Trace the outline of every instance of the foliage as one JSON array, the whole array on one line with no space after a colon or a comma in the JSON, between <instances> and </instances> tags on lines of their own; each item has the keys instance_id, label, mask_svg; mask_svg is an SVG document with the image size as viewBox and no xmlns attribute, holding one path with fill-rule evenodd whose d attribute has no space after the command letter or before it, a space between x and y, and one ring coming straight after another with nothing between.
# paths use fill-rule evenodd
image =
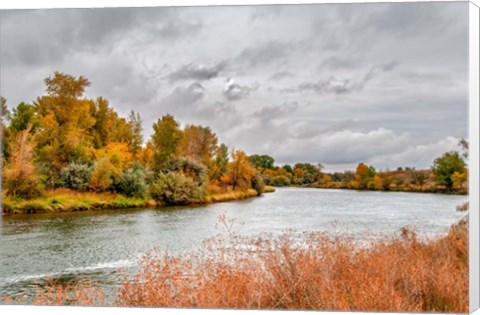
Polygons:
<instances>
[{"instance_id":1,"label":"foliage","mask_svg":"<svg viewBox=\"0 0 480 315\"><path fill-rule=\"evenodd\" d=\"M454 151L445 153L442 157L435 159L433 166L433 170L437 183L441 185L445 185L447 189L452 188L453 186L453 181L452 177L456 171L461 174L465 172L466 168L465 162L458 152Z\"/></svg>"},{"instance_id":2,"label":"foliage","mask_svg":"<svg viewBox=\"0 0 480 315\"><path fill-rule=\"evenodd\" d=\"M92 166L85 164L79 164L73 162L66 167L61 170L57 186L75 190L80 191L87 191L92 175Z\"/></svg>"},{"instance_id":3,"label":"foliage","mask_svg":"<svg viewBox=\"0 0 480 315\"><path fill-rule=\"evenodd\" d=\"M252 188L256 191L258 196L262 195L264 191L265 187L265 184L261 176L258 173L254 175L252 179L252 185L251 183Z\"/></svg>"},{"instance_id":4,"label":"foliage","mask_svg":"<svg viewBox=\"0 0 480 315\"><path fill-rule=\"evenodd\" d=\"M210 169L213 163L212 161L217 149L217 136L213 133L209 127L205 127L192 125L187 125L183 131L182 138L179 144L179 155L187 158L196 162L200 162Z\"/></svg>"},{"instance_id":5,"label":"foliage","mask_svg":"<svg viewBox=\"0 0 480 315\"><path fill-rule=\"evenodd\" d=\"M147 175L143 167L139 166L134 167L123 171L121 177L117 179L112 183L111 190L117 193L123 194L128 197L133 197L144 198L147 190Z\"/></svg>"},{"instance_id":6,"label":"foliage","mask_svg":"<svg viewBox=\"0 0 480 315\"><path fill-rule=\"evenodd\" d=\"M251 187L252 178L255 176L256 172L255 168L252 166L248 157L243 151L238 150L232 152L232 161L228 164L228 168L227 173L229 180L229 182L233 189L239 189L243 190L247 189Z\"/></svg>"},{"instance_id":7,"label":"foliage","mask_svg":"<svg viewBox=\"0 0 480 315\"><path fill-rule=\"evenodd\" d=\"M186 204L202 202L206 196L207 191L206 186L197 184L192 178L180 173L174 172L170 172L165 174L160 173L156 182L150 189L150 195L157 201L165 203L167 205L184 205Z\"/></svg>"},{"instance_id":8,"label":"foliage","mask_svg":"<svg viewBox=\"0 0 480 315\"><path fill-rule=\"evenodd\" d=\"M92 190L99 192L105 191L111 188L112 184L119 181L122 175L122 171L118 168L111 162L109 158L102 158L94 163L93 170L90 181L89 186Z\"/></svg>"},{"instance_id":9,"label":"foliage","mask_svg":"<svg viewBox=\"0 0 480 315\"><path fill-rule=\"evenodd\" d=\"M250 160L253 165L258 169L262 171L266 169L272 169L274 166L274 158L268 155L259 155L255 154L250 156Z\"/></svg>"},{"instance_id":10,"label":"foliage","mask_svg":"<svg viewBox=\"0 0 480 315\"><path fill-rule=\"evenodd\" d=\"M30 132L30 127L27 128L19 133L14 141L11 145L10 151L11 153L6 166L3 171L3 187L6 191L7 196L29 199L36 197L42 194L44 188L39 175L38 175L33 162L33 138Z\"/></svg>"},{"instance_id":11,"label":"foliage","mask_svg":"<svg viewBox=\"0 0 480 315\"><path fill-rule=\"evenodd\" d=\"M165 115L154 124L153 127L154 132L152 136L152 141L154 152L154 160L153 169L158 172L163 171L170 160L178 155L179 145L182 138L182 131L180 130L178 122L170 115Z\"/></svg>"},{"instance_id":12,"label":"foliage","mask_svg":"<svg viewBox=\"0 0 480 315\"><path fill-rule=\"evenodd\" d=\"M357 167L354 177L354 178L349 184L349 186L355 189L359 189L363 190L368 189L373 189L375 185L373 182L374 177L376 173L376 169L372 166L369 167L369 166L363 163L360 163Z\"/></svg>"}]
</instances>

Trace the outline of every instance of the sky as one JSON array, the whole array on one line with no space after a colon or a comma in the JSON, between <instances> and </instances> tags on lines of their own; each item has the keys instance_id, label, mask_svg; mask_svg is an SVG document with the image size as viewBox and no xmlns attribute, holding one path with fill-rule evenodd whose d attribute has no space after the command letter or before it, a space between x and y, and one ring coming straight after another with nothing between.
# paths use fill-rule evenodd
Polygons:
<instances>
[{"instance_id":1,"label":"sky","mask_svg":"<svg viewBox=\"0 0 480 315\"><path fill-rule=\"evenodd\" d=\"M468 2L431 2L427 3L394 3L243 6L24 10L3 10L0 17L0 94L5 97L10 108L21 102L32 102L46 91L42 80L58 71L88 78L91 84L85 95L88 99L104 96L121 116L127 117L132 109L141 114L146 141L151 136L153 123L164 114L172 114L182 125L197 124L210 127L230 149L241 149L250 154L270 154L278 164L302 162L322 163L327 171L354 169L359 162L365 162L379 169L392 169L402 166L429 168L435 158L450 150L457 150L459 138L468 137Z\"/></svg>"}]
</instances>

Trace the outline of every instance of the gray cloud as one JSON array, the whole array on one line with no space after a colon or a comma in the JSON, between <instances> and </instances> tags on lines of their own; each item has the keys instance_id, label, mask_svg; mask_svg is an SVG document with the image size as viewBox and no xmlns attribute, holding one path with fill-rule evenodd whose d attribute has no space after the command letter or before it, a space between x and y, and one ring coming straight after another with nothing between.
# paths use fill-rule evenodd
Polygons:
<instances>
[{"instance_id":1,"label":"gray cloud","mask_svg":"<svg viewBox=\"0 0 480 315\"><path fill-rule=\"evenodd\" d=\"M333 56L332 56L323 60L321 64L318 67L319 70L323 70L326 69L330 70L345 69L352 69L358 67L360 61L346 58L344 59Z\"/></svg>"},{"instance_id":2,"label":"gray cloud","mask_svg":"<svg viewBox=\"0 0 480 315\"><path fill-rule=\"evenodd\" d=\"M275 106L266 106L257 111L253 113L253 118L258 118L263 121L267 121L285 117L296 111L299 107L299 105L296 101L291 103L285 103L281 105Z\"/></svg>"},{"instance_id":3,"label":"gray cloud","mask_svg":"<svg viewBox=\"0 0 480 315\"><path fill-rule=\"evenodd\" d=\"M280 80L293 77L295 75L292 72L288 71L278 71L280 72L275 72L270 78L273 80Z\"/></svg>"},{"instance_id":4,"label":"gray cloud","mask_svg":"<svg viewBox=\"0 0 480 315\"><path fill-rule=\"evenodd\" d=\"M166 110L170 113L180 112L181 111L186 110L194 104L204 98L205 94L205 89L199 82L195 82L186 87L176 87L173 92L160 101L160 107Z\"/></svg>"},{"instance_id":5,"label":"gray cloud","mask_svg":"<svg viewBox=\"0 0 480 315\"><path fill-rule=\"evenodd\" d=\"M282 59L288 56L291 44L277 41L270 41L246 48L237 56L236 60L240 62L245 63L250 66L255 66L263 64L268 64Z\"/></svg>"},{"instance_id":6,"label":"gray cloud","mask_svg":"<svg viewBox=\"0 0 480 315\"><path fill-rule=\"evenodd\" d=\"M102 8L100 9L68 9L34 10L5 11L2 17L6 17L2 23L1 35L3 40L9 44L9 48L5 50L2 56L7 63L43 64L60 60L82 51L103 50L113 46L127 34L141 29L148 32L148 37L153 37L157 40L169 40L190 34L201 28L201 23L183 20L177 8L152 9L148 8Z\"/></svg>"},{"instance_id":7,"label":"gray cloud","mask_svg":"<svg viewBox=\"0 0 480 315\"><path fill-rule=\"evenodd\" d=\"M250 86L237 84L233 79L229 78L228 78L223 91L223 96L230 101L235 101L240 100L247 97L251 92L257 89L258 89L258 84L255 84Z\"/></svg>"},{"instance_id":8,"label":"gray cloud","mask_svg":"<svg viewBox=\"0 0 480 315\"><path fill-rule=\"evenodd\" d=\"M363 90L368 82L375 78L379 73L390 71L396 67L398 63L393 61L380 66L372 67L369 70L360 80L353 81L349 79L339 79L333 76L329 77L330 78L312 82L305 82L301 84L295 89L290 88L284 89L284 92L291 93L298 91L312 91L319 94L338 94L336 95L346 94Z\"/></svg>"},{"instance_id":9,"label":"gray cloud","mask_svg":"<svg viewBox=\"0 0 480 315\"><path fill-rule=\"evenodd\" d=\"M184 65L175 71L166 76L166 77L170 82L174 82L182 80L196 80L200 81L213 79L219 75L222 70L228 65L228 61L224 60L212 66L197 65L191 64Z\"/></svg>"}]
</instances>

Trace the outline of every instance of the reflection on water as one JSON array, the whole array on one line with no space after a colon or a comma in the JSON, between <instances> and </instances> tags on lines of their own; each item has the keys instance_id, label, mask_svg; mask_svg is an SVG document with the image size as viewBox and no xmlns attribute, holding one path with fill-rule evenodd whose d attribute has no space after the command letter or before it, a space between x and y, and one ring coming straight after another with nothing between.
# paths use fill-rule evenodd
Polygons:
<instances>
[{"instance_id":1,"label":"reflection on water","mask_svg":"<svg viewBox=\"0 0 480 315\"><path fill-rule=\"evenodd\" d=\"M254 236L264 233L279 234L288 229L299 231L332 231L336 233L347 234L357 238L375 237L397 233L401 227L407 226L415 230L423 237L434 237L445 233L449 226L465 215L456 211L455 207L466 201L468 197L430 194L370 192L292 188L283 188L272 194L246 200L202 206L159 209L109 210L52 214L20 215L3 217L0 226L0 295L9 294L31 293L35 285L42 285L45 277L62 282L74 280L90 279L100 282L106 288L114 288L120 280L117 270L121 268L130 273L135 271L136 263L143 254L154 247L172 254L185 253L199 248L203 240L223 232L217 228L219 214L226 213L227 218L243 223L243 227L238 226L240 235Z\"/></svg>"}]
</instances>

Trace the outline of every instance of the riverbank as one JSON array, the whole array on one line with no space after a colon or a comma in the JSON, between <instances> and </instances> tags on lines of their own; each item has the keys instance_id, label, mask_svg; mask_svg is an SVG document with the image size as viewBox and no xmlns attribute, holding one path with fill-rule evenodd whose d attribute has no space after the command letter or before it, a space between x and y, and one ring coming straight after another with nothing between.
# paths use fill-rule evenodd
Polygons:
<instances>
[{"instance_id":1,"label":"riverbank","mask_svg":"<svg viewBox=\"0 0 480 315\"><path fill-rule=\"evenodd\" d=\"M225 309L270 309L342 311L419 312L468 313L468 222L463 220L451 227L447 235L427 241L419 241L415 233L405 228L396 236L377 241L366 247L358 245L350 239L329 237L319 232L304 234L299 247L293 234L286 234L277 238L240 238L232 233L229 238L212 238L198 254L174 257L155 251L150 252L143 257L138 273L122 281L114 306L130 307L220 308ZM105 295L101 288L92 283L68 284L52 284L38 291L33 300L33 304L56 305L84 305L99 306L104 305ZM17 303L14 299L7 299L6 303Z\"/></svg>"},{"instance_id":2,"label":"riverbank","mask_svg":"<svg viewBox=\"0 0 480 315\"><path fill-rule=\"evenodd\" d=\"M411 186L391 187L387 190L383 189L378 189L374 188L368 189L358 189L350 187L343 183L335 182L330 183L326 183L320 184L316 183L312 184L300 185L299 186L291 185L291 187L313 188L328 189L341 189L359 191L370 191L393 192L398 192L421 193L443 194L448 195L468 195L468 189L448 189L440 187L425 186Z\"/></svg>"},{"instance_id":3,"label":"riverbank","mask_svg":"<svg viewBox=\"0 0 480 315\"><path fill-rule=\"evenodd\" d=\"M17 199L10 197L4 197L2 200L2 215L22 214L43 213L68 212L93 210L156 207L166 207L167 205L158 202L150 198L139 198L127 197L119 194L107 193L79 192L66 189L49 190L41 197L29 200ZM258 196L258 192L253 189L249 189L245 191L231 191L218 193L207 196L204 201L195 204L205 204L245 199ZM274 192L275 188L267 185L264 191L266 193Z\"/></svg>"}]
</instances>

